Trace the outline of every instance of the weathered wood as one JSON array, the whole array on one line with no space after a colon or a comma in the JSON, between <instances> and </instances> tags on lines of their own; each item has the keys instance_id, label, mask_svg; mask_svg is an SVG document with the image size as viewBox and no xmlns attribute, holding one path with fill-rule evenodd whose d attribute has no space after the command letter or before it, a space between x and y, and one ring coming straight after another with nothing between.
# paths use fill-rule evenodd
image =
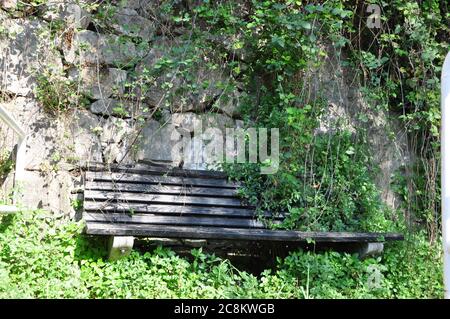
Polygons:
<instances>
[{"instance_id":1,"label":"weathered wood","mask_svg":"<svg viewBox=\"0 0 450 319\"><path fill-rule=\"evenodd\" d=\"M225 179L218 179L196 178L187 177L169 176L145 175L133 173L111 172L88 172L86 174L86 179L96 181L123 181L139 183L151 183L173 185L182 185L204 186L228 188L235 188L239 186L239 184L234 182L230 182Z\"/></svg>"},{"instance_id":2,"label":"weathered wood","mask_svg":"<svg viewBox=\"0 0 450 319\"><path fill-rule=\"evenodd\" d=\"M172 225L195 226L229 227L236 228L266 228L266 226L263 222L250 218L238 218L216 217L197 217L175 216L166 216L150 214L136 214L112 213L106 214L85 212L83 215L83 219L87 222L103 222L145 224Z\"/></svg>"},{"instance_id":3,"label":"weathered wood","mask_svg":"<svg viewBox=\"0 0 450 319\"><path fill-rule=\"evenodd\" d=\"M84 205L84 209L87 211L100 211L105 213L114 212L152 213L163 214L188 215L222 216L237 217L256 217L257 215L253 209L238 208L214 207L207 207L183 205L171 205L153 204L131 203L116 203L85 200ZM272 217L271 212L265 212L260 215L268 218ZM277 216L273 218L285 218L282 216Z\"/></svg>"},{"instance_id":4,"label":"weathered wood","mask_svg":"<svg viewBox=\"0 0 450 319\"><path fill-rule=\"evenodd\" d=\"M90 162L86 166L87 171L96 172L122 172L149 175L181 176L184 177L211 178L223 179L227 179L227 175L223 172L204 170L195 170L183 169L176 167L161 166L147 165L137 165L109 164Z\"/></svg>"},{"instance_id":5,"label":"weathered wood","mask_svg":"<svg viewBox=\"0 0 450 319\"><path fill-rule=\"evenodd\" d=\"M215 196L220 197L237 197L237 190L228 188L205 187L191 186L183 186L152 184L143 184L127 183L125 180L120 182L87 182L85 189L88 190L103 190L107 191L112 190L118 192L137 192L155 194L191 195Z\"/></svg>"},{"instance_id":6,"label":"weathered wood","mask_svg":"<svg viewBox=\"0 0 450 319\"><path fill-rule=\"evenodd\" d=\"M145 236L171 238L213 239L244 240L278 241L295 242L303 242L311 239L317 242L380 242L386 240L403 240L403 235L392 233L380 234L382 233L360 233L338 232L311 232L289 231L282 231L263 229L244 229L213 227L203 227L199 226L195 227L170 226L146 225L128 224L106 223L88 223L86 227L86 233L95 235L134 236Z\"/></svg>"},{"instance_id":7,"label":"weathered wood","mask_svg":"<svg viewBox=\"0 0 450 319\"><path fill-rule=\"evenodd\" d=\"M149 194L125 192L103 191L85 190L85 199L125 201L130 202L128 201L151 203L185 204L194 205L199 205L215 207L245 207L238 198L223 198L203 197L183 195L171 195Z\"/></svg>"},{"instance_id":8,"label":"weathered wood","mask_svg":"<svg viewBox=\"0 0 450 319\"><path fill-rule=\"evenodd\" d=\"M179 169L169 169L165 167L130 167L97 165L86 173L84 212L83 216L86 223L86 233L96 235L125 236L139 236L182 239L264 241L303 242L311 239L317 242L368 243L378 243L387 240L403 240L402 234L388 233L306 232L268 229L269 224L280 224L287 214L273 214L267 211L261 214L267 221L258 220L254 207L244 205L237 195L239 183L229 182L222 173L206 171L190 171Z\"/></svg>"}]
</instances>

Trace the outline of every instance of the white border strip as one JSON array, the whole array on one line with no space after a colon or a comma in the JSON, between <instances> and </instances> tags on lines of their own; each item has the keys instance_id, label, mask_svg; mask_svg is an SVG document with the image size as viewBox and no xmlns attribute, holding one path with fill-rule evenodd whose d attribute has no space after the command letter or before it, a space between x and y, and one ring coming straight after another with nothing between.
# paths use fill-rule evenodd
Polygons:
<instances>
[{"instance_id":1,"label":"white border strip","mask_svg":"<svg viewBox=\"0 0 450 319\"><path fill-rule=\"evenodd\" d=\"M444 277L445 298L450 300L450 51L447 55L443 65L441 83L441 172L442 220L442 236L444 259L443 271Z\"/></svg>"}]
</instances>

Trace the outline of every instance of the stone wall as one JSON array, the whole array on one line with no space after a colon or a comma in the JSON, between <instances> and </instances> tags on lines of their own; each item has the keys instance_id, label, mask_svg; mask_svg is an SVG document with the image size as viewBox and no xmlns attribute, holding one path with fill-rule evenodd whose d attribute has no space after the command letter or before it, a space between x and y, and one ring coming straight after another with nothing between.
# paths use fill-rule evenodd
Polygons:
<instances>
[{"instance_id":1,"label":"stone wall","mask_svg":"<svg viewBox=\"0 0 450 319\"><path fill-rule=\"evenodd\" d=\"M27 181L22 185L20 202L27 207L39 207L62 213L73 213L70 202L76 198L76 191L82 184L78 168L91 161L109 163L129 163L144 162L161 163L188 168L206 168L206 163L192 163L172 154L182 136L192 136L196 127L215 127L224 132L227 127L243 126L235 109L242 92L236 89L235 80L228 75L229 70L208 67L207 57L199 57L193 65L189 80L173 72L165 72L149 80L147 73L163 58L179 54L178 49L186 45L187 37L174 27L160 22L165 18L153 1L135 0L107 4L111 13L100 21L90 13L97 9L94 1L50 0L36 11L31 12L14 0L2 0L0 15L0 78L1 106L10 112L27 132L26 151ZM39 75L49 73L62 83L68 82L77 84L75 92L86 97L88 105L54 114L49 114L37 97L36 89L39 85ZM192 153L194 147L204 148L208 141L198 137L189 144L183 144L186 153ZM186 86L198 86L199 90L184 90ZM3 129L5 140L13 138ZM145 90L140 84L144 77L146 81Z\"/></svg>"},{"instance_id":2,"label":"stone wall","mask_svg":"<svg viewBox=\"0 0 450 319\"><path fill-rule=\"evenodd\" d=\"M58 213L74 214L71 202L77 197L76 192L82 185L80 167L91 161L107 163L162 163L189 168L206 168L207 158L201 164L186 161L172 153L183 136L191 136L200 125L204 130L210 127L219 129L224 134L227 127L243 127L237 107L246 94L243 87L227 68L218 63L212 64L214 52L195 51L192 59L186 59L190 64L190 73L186 75L181 64L164 69L171 62L187 52L187 46L191 35L181 27L168 20L155 1L145 0L112 1L104 11L109 13L100 19L96 13L106 3L84 0L50 0L38 8L31 9L14 0L1 0L0 23L0 82L1 106L9 111L27 132L26 151L27 182L21 186L21 201L24 206L46 208ZM340 55L328 48L328 56L323 67L313 70L305 77L312 95L323 91L330 105L320 130L327 132L335 118L343 119L349 127L358 124L355 114L366 108L356 85L339 62ZM394 197L389 185L391 175L404 159L399 143L405 146L401 138L393 142L388 137L390 132L383 129L387 124L387 117L371 117L366 124L372 131L374 151L384 170L379 181L388 203L395 206ZM66 83L71 83L74 97L69 96L66 102L71 104L71 97L79 107L52 114L45 111L36 94L41 74L50 74L63 84L54 93L63 95ZM187 154L193 155L195 148L205 148L208 141L203 135L182 146ZM237 52L241 61L245 59L245 50ZM3 128L5 140L12 139ZM151 72L159 69L165 70L159 73Z\"/></svg>"}]
</instances>

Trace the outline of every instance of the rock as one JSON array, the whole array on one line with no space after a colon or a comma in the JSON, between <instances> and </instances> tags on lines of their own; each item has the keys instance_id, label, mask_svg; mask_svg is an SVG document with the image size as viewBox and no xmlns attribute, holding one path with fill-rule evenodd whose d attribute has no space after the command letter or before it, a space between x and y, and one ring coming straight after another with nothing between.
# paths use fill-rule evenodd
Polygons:
<instances>
[{"instance_id":1,"label":"rock","mask_svg":"<svg viewBox=\"0 0 450 319\"><path fill-rule=\"evenodd\" d=\"M50 34L47 23L34 20L11 19L0 14L0 28L6 31L7 34L3 34L0 40L0 66L2 70L0 74L1 91L8 93L22 96L26 96L31 94L36 86L36 77L43 70L48 70L54 74L58 74L62 72L62 62L57 50L48 44L50 41L45 34Z\"/></svg>"},{"instance_id":2,"label":"rock","mask_svg":"<svg viewBox=\"0 0 450 319\"><path fill-rule=\"evenodd\" d=\"M202 134L193 136L192 138L189 136L183 136L183 168L192 169L209 169L220 170L220 165L225 159L225 148L224 150L225 142L225 137L218 128L207 128Z\"/></svg>"},{"instance_id":3,"label":"rock","mask_svg":"<svg viewBox=\"0 0 450 319\"><path fill-rule=\"evenodd\" d=\"M132 164L134 151L132 144L135 140L136 133L133 129L133 121L119 118L109 117L111 118L105 120L104 118L101 124L102 129L99 135L103 151L103 157L105 162L110 163Z\"/></svg>"},{"instance_id":4,"label":"rock","mask_svg":"<svg viewBox=\"0 0 450 319\"><path fill-rule=\"evenodd\" d=\"M102 162L101 144L99 134L102 130L99 119L87 111L77 110L74 114L69 126L70 140L73 146L73 161L78 161L79 163L83 163L91 161L98 162Z\"/></svg>"},{"instance_id":5,"label":"rock","mask_svg":"<svg viewBox=\"0 0 450 319\"><path fill-rule=\"evenodd\" d=\"M188 113L175 113L171 115L170 122L173 125L178 129L180 129L184 130L188 132L194 132L194 130L196 130L201 129L202 121L201 116L191 112L186 112Z\"/></svg>"},{"instance_id":6,"label":"rock","mask_svg":"<svg viewBox=\"0 0 450 319\"><path fill-rule=\"evenodd\" d=\"M204 131L209 128L216 128L220 130L224 137L226 132L226 128L234 128L235 126L235 122L233 119L226 115L219 113L205 113L207 114L202 114L202 118L203 130Z\"/></svg>"},{"instance_id":7,"label":"rock","mask_svg":"<svg viewBox=\"0 0 450 319\"><path fill-rule=\"evenodd\" d=\"M136 72L137 78L142 77L146 78L151 73L156 79L149 86L146 92L139 92L138 95L144 95L148 104L155 107L161 107L169 109L174 113L205 110L211 106L215 100L229 84L230 80L226 71L217 68L205 67L203 59L199 58L189 70L189 74L181 72L175 67L163 67L158 63L162 57L176 61L180 55L179 51L186 44L183 40L177 39L160 38L149 53L136 67Z\"/></svg>"},{"instance_id":8,"label":"rock","mask_svg":"<svg viewBox=\"0 0 450 319\"><path fill-rule=\"evenodd\" d=\"M320 119L319 127L315 130L315 134L325 134L329 132L333 132L344 129L354 133L356 132L355 122L354 124L352 117L345 106L329 102L328 106L328 110Z\"/></svg>"},{"instance_id":9,"label":"rock","mask_svg":"<svg viewBox=\"0 0 450 319\"><path fill-rule=\"evenodd\" d=\"M221 94L215 103L214 102L213 108L220 110L222 112L227 115L231 117L237 117L239 114L239 108L243 94L236 90L231 93L232 94L227 94L225 93Z\"/></svg>"},{"instance_id":10,"label":"rock","mask_svg":"<svg viewBox=\"0 0 450 319\"><path fill-rule=\"evenodd\" d=\"M84 67L80 69L74 68L69 69L68 74L69 79L78 82L82 90L93 99L98 99L107 98L113 95L115 96L119 96L123 95L126 81L127 79L127 72L123 70L115 68Z\"/></svg>"},{"instance_id":11,"label":"rock","mask_svg":"<svg viewBox=\"0 0 450 319\"><path fill-rule=\"evenodd\" d=\"M16 9L18 1L16 0L1 0L0 3L0 7L6 10L7 11L12 11Z\"/></svg>"},{"instance_id":12,"label":"rock","mask_svg":"<svg viewBox=\"0 0 450 319\"><path fill-rule=\"evenodd\" d=\"M65 28L77 28L86 29L91 21L90 13L88 12L74 0L48 0L44 6L43 19L50 21L65 21Z\"/></svg>"},{"instance_id":13,"label":"rock","mask_svg":"<svg viewBox=\"0 0 450 319\"><path fill-rule=\"evenodd\" d=\"M375 102L371 103L363 96L360 86L355 81L355 75L351 68L344 66L341 62L348 60L344 52L334 48L331 44L322 44L322 50L328 54L322 58L321 63L316 66L311 65L303 76L304 92L308 92L307 101L313 101L320 97L328 102L326 110L319 120L319 125L314 134L332 134L337 131L346 130L352 132L362 129L368 137L368 144L375 165L381 168L380 173L376 175L375 182L381 191L381 199L393 210L401 208L402 199L397 194L392 185L392 176L398 172L401 167L410 165L414 160L414 156L407 148L406 138L402 126L390 119L388 114L374 107Z\"/></svg>"},{"instance_id":14,"label":"rock","mask_svg":"<svg viewBox=\"0 0 450 319\"><path fill-rule=\"evenodd\" d=\"M53 159L60 154L64 154L64 144L63 140L64 130L62 123L48 117L38 103L34 99L25 97L18 97L8 102L0 104L0 106L8 111L16 120L25 132L27 136L25 142L25 154L24 165L25 169L32 169L37 170L44 165L48 166L50 162L57 162Z\"/></svg>"},{"instance_id":15,"label":"rock","mask_svg":"<svg viewBox=\"0 0 450 319\"><path fill-rule=\"evenodd\" d=\"M251 49L245 42L244 36L241 32L241 34L225 35L216 35L208 34L205 39L209 41L213 44L220 50L221 49L227 53L228 57L234 60L240 60L244 62L239 65L242 69L246 67L246 62L250 61L251 55Z\"/></svg>"},{"instance_id":16,"label":"rock","mask_svg":"<svg viewBox=\"0 0 450 319\"><path fill-rule=\"evenodd\" d=\"M138 15L138 14L134 9L128 8L117 8L116 11L109 20L108 23L113 29L122 34L133 37L139 37L146 41L148 41L152 39L155 31L155 27L153 22L149 20Z\"/></svg>"},{"instance_id":17,"label":"rock","mask_svg":"<svg viewBox=\"0 0 450 319\"><path fill-rule=\"evenodd\" d=\"M244 121L240 120L235 120L235 128L245 128L245 126Z\"/></svg>"},{"instance_id":18,"label":"rock","mask_svg":"<svg viewBox=\"0 0 450 319\"><path fill-rule=\"evenodd\" d=\"M180 140L181 136L177 131L173 125L169 124L161 127L160 123L154 120L150 120L144 126L139 137L139 148L137 158L140 161L159 162L168 163L172 162L175 166L180 160L180 154L176 151L177 144Z\"/></svg>"},{"instance_id":19,"label":"rock","mask_svg":"<svg viewBox=\"0 0 450 319\"><path fill-rule=\"evenodd\" d=\"M154 107L159 107L171 110L173 112L186 112L194 110L195 107L192 103L191 99L185 97L180 91L181 90L183 81L178 77L167 73L158 77L154 83L150 86L145 93L145 102Z\"/></svg>"},{"instance_id":20,"label":"rock","mask_svg":"<svg viewBox=\"0 0 450 319\"><path fill-rule=\"evenodd\" d=\"M222 90L219 85L220 80L209 73L201 70L197 70L191 79L187 80L179 75L174 75L171 73L165 73L159 76L154 83L150 86L145 94L145 101L150 105L156 107L169 108L172 113L177 113L195 111L203 111L219 96ZM198 88L196 90L186 89L193 86ZM204 88L202 85L208 85Z\"/></svg>"},{"instance_id":21,"label":"rock","mask_svg":"<svg viewBox=\"0 0 450 319\"><path fill-rule=\"evenodd\" d=\"M144 104L138 101L120 100L109 98L105 99L101 99L91 104L90 109L92 113L100 115L113 116L125 118L147 118L151 114L149 108Z\"/></svg>"},{"instance_id":22,"label":"rock","mask_svg":"<svg viewBox=\"0 0 450 319\"><path fill-rule=\"evenodd\" d=\"M120 162L121 158L121 152L120 147L116 144L109 144L111 145L107 145L103 151L103 156L106 163L116 163Z\"/></svg>"},{"instance_id":23,"label":"rock","mask_svg":"<svg viewBox=\"0 0 450 319\"><path fill-rule=\"evenodd\" d=\"M227 84L229 80L226 75L225 71L214 68L209 68L202 65L198 66L193 75L195 76L194 80L192 81L198 88L196 92L193 92L193 104L199 107L203 110L211 104L222 92L224 88Z\"/></svg>"},{"instance_id":24,"label":"rock","mask_svg":"<svg viewBox=\"0 0 450 319\"><path fill-rule=\"evenodd\" d=\"M202 135L198 136L194 136L193 138L188 139L188 141L184 143L184 147L183 168L188 169L192 169L203 170L207 169L207 165L204 156L206 146Z\"/></svg>"},{"instance_id":25,"label":"rock","mask_svg":"<svg viewBox=\"0 0 450 319\"><path fill-rule=\"evenodd\" d=\"M112 0L111 3L120 8L127 8L137 10L141 8L145 8L147 6L152 4L156 6L158 1L150 0Z\"/></svg>"},{"instance_id":26,"label":"rock","mask_svg":"<svg viewBox=\"0 0 450 319\"><path fill-rule=\"evenodd\" d=\"M132 134L132 127L130 121L128 121L118 118L111 117L106 120L105 121L102 126L102 131L100 135L100 140L103 145L107 145L115 143L117 144L121 142L127 136Z\"/></svg>"},{"instance_id":27,"label":"rock","mask_svg":"<svg viewBox=\"0 0 450 319\"><path fill-rule=\"evenodd\" d=\"M162 9L164 5L162 1L146 0L124 0L122 6L123 7L130 8L136 10L140 16L150 20L158 21L158 25L164 25L167 32L167 27L173 23L172 15L166 10ZM184 9L182 1L175 1L170 4L172 12L176 12L177 8Z\"/></svg>"},{"instance_id":28,"label":"rock","mask_svg":"<svg viewBox=\"0 0 450 319\"><path fill-rule=\"evenodd\" d=\"M74 211L71 205L71 190L73 187L73 182L70 173L62 171L56 172L48 172L28 171L26 180L22 185L19 191L18 201L26 208L33 210L39 208L47 210L58 214L62 214L70 216L74 216Z\"/></svg>"},{"instance_id":29,"label":"rock","mask_svg":"<svg viewBox=\"0 0 450 319\"><path fill-rule=\"evenodd\" d=\"M88 30L81 30L83 31L73 33L66 38L62 45L65 59L69 63L79 65L94 65L103 64L120 66L133 64L134 60L145 55L143 51L136 49L135 45L130 40L124 39L114 35L104 35Z\"/></svg>"}]
</instances>

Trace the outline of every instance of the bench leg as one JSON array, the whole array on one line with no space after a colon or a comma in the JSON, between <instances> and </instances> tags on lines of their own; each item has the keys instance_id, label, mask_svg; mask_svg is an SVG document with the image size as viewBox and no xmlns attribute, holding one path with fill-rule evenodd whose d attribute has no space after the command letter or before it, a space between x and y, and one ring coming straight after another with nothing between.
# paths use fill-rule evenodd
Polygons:
<instances>
[{"instance_id":1,"label":"bench leg","mask_svg":"<svg viewBox=\"0 0 450 319\"><path fill-rule=\"evenodd\" d=\"M130 254L131 251L134 243L134 237L130 236L112 236L109 238L108 251L108 259L112 261L115 260L119 259L126 256Z\"/></svg>"},{"instance_id":2,"label":"bench leg","mask_svg":"<svg viewBox=\"0 0 450 319\"><path fill-rule=\"evenodd\" d=\"M364 258L368 257L382 254L384 248L384 244L379 242L374 242L376 243L367 243L361 244L361 245L358 252L360 258Z\"/></svg>"}]
</instances>

